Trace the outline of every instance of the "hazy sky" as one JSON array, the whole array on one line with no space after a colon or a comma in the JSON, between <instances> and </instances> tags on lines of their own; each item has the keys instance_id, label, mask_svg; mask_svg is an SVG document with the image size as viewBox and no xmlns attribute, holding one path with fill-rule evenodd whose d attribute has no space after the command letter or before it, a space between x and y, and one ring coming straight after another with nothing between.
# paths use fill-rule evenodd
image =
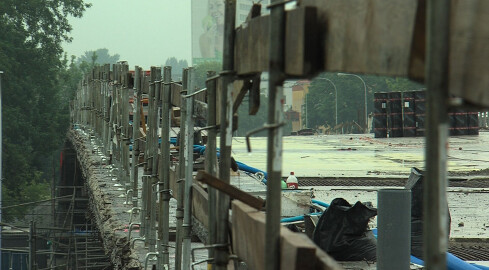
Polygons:
<instances>
[{"instance_id":1,"label":"hazy sky","mask_svg":"<svg viewBox=\"0 0 489 270\"><path fill-rule=\"evenodd\" d=\"M190 0L87 0L88 3L92 3L92 7L87 10L81 19L74 18L70 19L73 29L71 33L73 41L63 46L69 56L74 55L78 57L86 51L102 48L107 48L110 54L120 54L120 60L127 60L132 70L136 64L146 69L153 65L163 65L167 58L173 56L179 59L186 59L191 65L191 17Z\"/></svg>"}]
</instances>

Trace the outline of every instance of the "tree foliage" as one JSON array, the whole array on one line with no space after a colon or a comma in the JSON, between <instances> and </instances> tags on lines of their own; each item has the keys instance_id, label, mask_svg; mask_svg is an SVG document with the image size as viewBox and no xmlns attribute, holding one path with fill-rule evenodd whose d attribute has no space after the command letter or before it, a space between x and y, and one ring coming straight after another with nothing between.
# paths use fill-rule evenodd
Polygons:
<instances>
[{"instance_id":1,"label":"tree foliage","mask_svg":"<svg viewBox=\"0 0 489 270\"><path fill-rule=\"evenodd\" d=\"M84 11L89 5L80 0L61 0L57 1L41 0L3 0L0 6L0 70L5 71L2 78L3 112L3 191L4 205L37 200L49 195L46 182L52 178L53 160L62 145L69 122L68 101L69 93L65 93L65 72L69 72L68 60L62 58L61 42L70 40L68 35L71 27L67 20L68 16L81 17ZM22 213L22 209L12 208L4 212L4 218L12 218L12 214Z\"/></svg>"},{"instance_id":2,"label":"tree foliage","mask_svg":"<svg viewBox=\"0 0 489 270\"><path fill-rule=\"evenodd\" d=\"M178 59L174 57L170 57L165 61L165 65L163 66L171 66L172 68L172 79L175 80L181 80L182 76L182 73L183 69L188 67L188 63L187 60L178 60Z\"/></svg>"},{"instance_id":3,"label":"tree foliage","mask_svg":"<svg viewBox=\"0 0 489 270\"><path fill-rule=\"evenodd\" d=\"M120 54L115 54L113 55L109 54L109 50L106 48L100 48L96 50L85 51L83 55L79 56L76 62L77 62L78 65L88 64L89 66L89 70L90 70L96 65L110 64L114 64L118 62L120 58Z\"/></svg>"}]
</instances>

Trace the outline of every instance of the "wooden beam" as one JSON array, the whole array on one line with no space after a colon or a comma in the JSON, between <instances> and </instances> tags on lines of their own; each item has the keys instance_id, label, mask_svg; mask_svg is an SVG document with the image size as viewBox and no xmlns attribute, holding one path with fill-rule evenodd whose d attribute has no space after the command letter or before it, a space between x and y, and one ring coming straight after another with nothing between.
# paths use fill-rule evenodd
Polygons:
<instances>
[{"instance_id":1,"label":"wooden beam","mask_svg":"<svg viewBox=\"0 0 489 270\"><path fill-rule=\"evenodd\" d=\"M313 74L319 71L322 60L318 55L321 46L317 40L316 7L305 7L292 10L286 12L286 18L285 72L290 76L297 77L301 77ZM236 30L235 43L235 50L241 53L235 55L235 69L239 75L245 75L263 72L268 70L268 39L269 23L270 17L266 15L251 19L249 22Z\"/></svg>"},{"instance_id":2,"label":"wooden beam","mask_svg":"<svg viewBox=\"0 0 489 270\"><path fill-rule=\"evenodd\" d=\"M283 237L281 243L281 269L284 270L307 269L314 269L316 264L316 246L305 234L301 233L295 233L289 230L285 230L283 233Z\"/></svg>"},{"instance_id":3,"label":"wooden beam","mask_svg":"<svg viewBox=\"0 0 489 270\"><path fill-rule=\"evenodd\" d=\"M232 237L233 249L240 259L246 263L249 269L265 270L265 213L257 210L239 201L232 201ZM281 245L281 269L306 269L329 270L339 270L344 269L310 240L307 236L294 233L282 226L280 231Z\"/></svg>"},{"instance_id":4,"label":"wooden beam","mask_svg":"<svg viewBox=\"0 0 489 270\"><path fill-rule=\"evenodd\" d=\"M192 212L194 216L200 223L204 225L205 228L208 228L208 216L209 212L208 205L208 194L203 188L196 184L192 184Z\"/></svg>"},{"instance_id":5,"label":"wooden beam","mask_svg":"<svg viewBox=\"0 0 489 270\"><path fill-rule=\"evenodd\" d=\"M231 197L231 198L239 200L252 207L259 210L263 209L265 202L263 199L256 197L245 192L231 185L224 182L218 178L204 171L198 171L196 178L196 180L200 181L220 191L225 193Z\"/></svg>"}]
</instances>

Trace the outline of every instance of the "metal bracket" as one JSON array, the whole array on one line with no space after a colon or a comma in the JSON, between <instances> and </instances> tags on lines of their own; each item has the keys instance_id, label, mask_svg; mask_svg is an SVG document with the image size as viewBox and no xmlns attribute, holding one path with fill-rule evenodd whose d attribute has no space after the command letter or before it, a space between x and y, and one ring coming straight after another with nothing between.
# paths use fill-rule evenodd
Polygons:
<instances>
[{"instance_id":1,"label":"metal bracket","mask_svg":"<svg viewBox=\"0 0 489 270\"><path fill-rule=\"evenodd\" d=\"M281 123L270 124L266 124L261 127L248 132L245 137L246 137L246 141L247 147L248 152L251 152L251 148L250 139L251 135L252 135L261 131L269 129L273 129L281 127L285 125L286 124L285 122L281 122Z\"/></svg>"},{"instance_id":2,"label":"metal bracket","mask_svg":"<svg viewBox=\"0 0 489 270\"><path fill-rule=\"evenodd\" d=\"M192 93L193 94L183 95L180 97L184 98L189 98L198 94L202 92L207 91L207 88L202 88L204 89L201 89L197 91Z\"/></svg>"}]
</instances>

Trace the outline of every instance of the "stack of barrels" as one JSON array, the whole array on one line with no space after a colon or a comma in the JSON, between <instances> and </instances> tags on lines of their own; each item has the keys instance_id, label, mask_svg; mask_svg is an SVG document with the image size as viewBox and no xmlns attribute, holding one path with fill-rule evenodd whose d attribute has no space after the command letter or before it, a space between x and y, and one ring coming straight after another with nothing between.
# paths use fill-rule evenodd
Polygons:
<instances>
[{"instance_id":1,"label":"stack of barrels","mask_svg":"<svg viewBox=\"0 0 489 270\"><path fill-rule=\"evenodd\" d=\"M380 92L374 94L374 112L373 125L375 138L398 137L412 137L425 135L426 93L423 89L415 91L394 92L384 93ZM472 135L478 135L479 130L478 117L478 112L470 112L456 108L449 111L449 121L450 127L449 131L451 136Z\"/></svg>"}]
</instances>

